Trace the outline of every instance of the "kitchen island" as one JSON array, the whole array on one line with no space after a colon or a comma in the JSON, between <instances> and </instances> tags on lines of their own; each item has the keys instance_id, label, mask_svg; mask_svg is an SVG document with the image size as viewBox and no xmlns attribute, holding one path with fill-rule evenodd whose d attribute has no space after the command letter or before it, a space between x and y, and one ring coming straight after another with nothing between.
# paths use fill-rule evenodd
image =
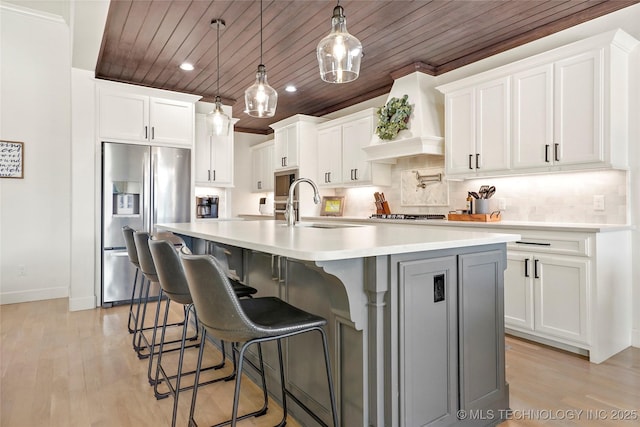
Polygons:
<instances>
[{"instance_id":1,"label":"kitchen island","mask_svg":"<svg viewBox=\"0 0 640 427\"><path fill-rule=\"evenodd\" d=\"M397 426L494 425L507 413L509 399L504 367L503 278L506 265L506 243L517 240L519 235L425 229L395 224L302 223L290 228L277 220L160 224L158 228L207 241L230 256L229 263L248 284L257 288L260 296L275 296L328 319L327 331L331 348L332 366L342 426ZM331 419L324 377L318 369L321 351L314 337L297 336L288 340L285 363L288 385L304 403L326 420ZM267 375L271 384L278 381L275 348L266 348ZM290 410L303 426L314 424L293 404Z\"/></svg>"}]
</instances>

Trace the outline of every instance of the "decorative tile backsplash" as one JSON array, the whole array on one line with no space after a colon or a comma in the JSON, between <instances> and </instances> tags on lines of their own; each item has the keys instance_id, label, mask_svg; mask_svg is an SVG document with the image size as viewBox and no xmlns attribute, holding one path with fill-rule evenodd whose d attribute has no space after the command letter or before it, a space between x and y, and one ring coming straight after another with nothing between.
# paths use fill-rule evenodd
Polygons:
<instances>
[{"instance_id":1,"label":"decorative tile backsplash","mask_svg":"<svg viewBox=\"0 0 640 427\"><path fill-rule=\"evenodd\" d=\"M344 216L368 216L375 212L373 193L379 191L384 193L393 213L447 213L451 210L464 209L468 191L478 191L481 185L495 185L496 193L490 200L490 210L501 210L503 220L557 222L566 223L628 224L628 172L615 170L603 171L573 172L494 178L486 178L461 181L449 181L431 188L432 184L416 192L415 171L432 173L443 169L443 158L434 156L418 156L400 159L392 168L392 187L372 187L337 190L336 194L346 196ZM604 196L604 211L594 211L594 196ZM434 206L445 197L447 188L449 202L443 206ZM507 206L505 210L498 209L501 198Z\"/></svg>"}]
</instances>

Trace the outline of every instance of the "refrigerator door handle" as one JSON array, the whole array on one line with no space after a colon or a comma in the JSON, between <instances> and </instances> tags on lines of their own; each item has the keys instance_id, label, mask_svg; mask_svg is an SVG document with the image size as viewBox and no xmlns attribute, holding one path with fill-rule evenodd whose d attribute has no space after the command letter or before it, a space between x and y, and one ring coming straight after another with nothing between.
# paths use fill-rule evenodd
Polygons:
<instances>
[{"instance_id":1,"label":"refrigerator door handle","mask_svg":"<svg viewBox=\"0 0 640 427\"><path fill-rule=\"evenodd\" d=\"M156 181L158 172L158 164L157 153L151 148L150 160L151 158L151 175L149 180L150 184L150 201L149 205L150 207L149 226L148 231L150 235L154 233L154 226L157 220L157 201L155 195L157 183Z\"/></svg>"}]
</instances>

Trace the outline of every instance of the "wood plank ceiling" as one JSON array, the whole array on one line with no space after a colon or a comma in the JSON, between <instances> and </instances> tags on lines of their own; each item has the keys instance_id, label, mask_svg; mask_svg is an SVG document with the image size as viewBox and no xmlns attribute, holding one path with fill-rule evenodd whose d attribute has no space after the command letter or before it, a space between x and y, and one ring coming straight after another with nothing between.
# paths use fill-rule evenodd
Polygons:
<instances>
[{"instance_id":1,"label":"wood plank ceiling","mask_svg":"<svg viewBox=\"0 0 640 427\"><path fill-rule=\"evenodd\" d=\"M360 77L354 82L338 85L326 83L320 79L315 52L316 44L330 31L330 19L335 2L314 0L264 0L263 5L263 62L266 66L269 82L279 93L276 116L270 119L253 118L244 113L244 92L254 81L260 58L260 1L162 0L111 0L96 71L97 78L201 95L204 101L212 101L217 92L216 30L210 26L212 19L223 18L227 27L220 32L220 94L225 104L233 106L233 117L240 119L235 130L258 133L270 133L268 125L295 114L322 115L388 92L394 78L421 62L423 72L437 75L639 2L640 0L448 0L419 1L347 0L339 2L344 8L349 32L359 38L364 48ZM183 61L195 65L195 71L185 72L178 67ZM292 83L299 89L295 94L286 93L284 87Z\"/></svg>"}]
</instances>

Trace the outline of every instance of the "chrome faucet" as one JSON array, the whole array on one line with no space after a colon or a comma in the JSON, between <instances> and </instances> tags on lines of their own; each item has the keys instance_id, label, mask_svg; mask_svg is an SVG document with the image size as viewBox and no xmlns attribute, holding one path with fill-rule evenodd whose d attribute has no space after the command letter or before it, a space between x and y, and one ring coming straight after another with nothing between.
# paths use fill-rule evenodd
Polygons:
<instances>
[{"instance_id":1,"label":"chrome faucet","mask_svg":"<svg viewBox=\"0 0 640 427\"><path fill-rule=\"evenodd\" d=\"M319 191L317 186L311 179L305 178L299 178L292 182L289 188L289 194L287 199L286 206L285 218L288 226L295 226L296 216L294 210L294 190L297 185L302 182L306 182L310 184L313 188L314 194L313 199L315 204L320 203L320 196Z\"/></svg>"}]
</instances>

